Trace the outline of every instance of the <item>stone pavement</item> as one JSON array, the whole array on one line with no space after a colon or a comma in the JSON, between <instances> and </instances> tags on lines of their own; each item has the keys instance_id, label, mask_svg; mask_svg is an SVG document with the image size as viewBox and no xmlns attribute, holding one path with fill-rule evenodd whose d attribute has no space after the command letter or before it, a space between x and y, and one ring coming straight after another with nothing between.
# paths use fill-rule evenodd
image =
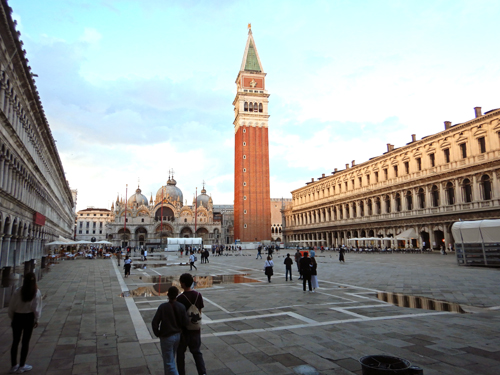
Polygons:
<instances>
[{"instance_id":1,"label":"stone pavement","mask_svg":"<svg viewBox=\"0 0 500 375\"><path fill-rule=\"evenodd\" d=\"M194 276L226 275L223 283L199 290L205 299L202 347L208 374L361 374L359 358L366 355L385 354L405 358L424 369L424 374L498 374L500 367L500 269L458 267L453 255L443 256L436 254L346 254L346 264L339 264L335 253L317 253L320 288L316 293L303 292L293 267L294 282L284 280L283 251L274 257L275 273L270 284L263 273L264 260L255 260L256 252L244 251L245 256L209 257L210 264L198 264ZM187 261L169 253L168 261L148 260L146 269L133 269L131 278L124 279L115 260L85 260L65 261L51 267L39 284L44 296L44 308L39 327L34 331L28 361L34 367L31 374L163 374L158 340L151 334L150 321L157 307L167 297L157 295L155 287L159 276L176 278L190 269L178 262ZM459 303L470 313L464 314L398 307L376 299L376 291L394 292L434 298ZM6 308L0 311L0 374L8 372L11 334ZM141 288L143 296L122 298L121 293ZM196 374L192 356L187 353L187 374ZM233 277L245 274L245 279Z\"/></svg>"}]
</instances>

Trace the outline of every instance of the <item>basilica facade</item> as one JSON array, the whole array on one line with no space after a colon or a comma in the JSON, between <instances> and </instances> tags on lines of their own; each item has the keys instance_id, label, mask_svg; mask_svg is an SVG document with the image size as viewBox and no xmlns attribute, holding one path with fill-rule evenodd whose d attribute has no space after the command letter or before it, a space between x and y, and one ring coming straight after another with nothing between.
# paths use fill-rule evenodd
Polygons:
<instances>
[{"instance_id":1,"label":"basilica facade","mask_svg":"<svg viewBox=\"0 0 500 375\"><path fill-rule=\"evenodd\" d=\"M350 239L371 237L392 238L405 237L403 241L392 240L376 241L375 245L420 247L437 249L443 246L447 247L454 242L450 230L452 224L460 220L500 219L500 109L491 110L483 114L480 107L475 107L475 118L466 122L454 125L446 120L444 124L444 130L418 140L412 134L411 141L402 147L396 148L391 144L387 144L387 152L360 164L353 161L342 170L335 169L331 174L307 182L305 186L292 191L292 199L283 210L285 219L283 230L286 242L292 244L333 246L366 245L366 241L350 241Z\"/></svg>"},{"instance_id":2,"label":"basilica facade","mask_svg":"<svg viewBox=\"0 0 500 375\"><path fill-rule=\"evenodd\" d=\"M204 186L199 194L189 206L184 199L182 191L177 186L176 180L171 176L165 185L158 190L155 197L151 196L149 200L138 187L134 194L124 200L119 198L111 206L112 218L105 226L107 239L115 246L142 248L166 248L167 238L182 238L199 237L203 238L204 245L223 244L226 239L222 237L222 218L220 213L214 211L214 207L212 199L207 193Z\"/></svg>"}]
</instances>

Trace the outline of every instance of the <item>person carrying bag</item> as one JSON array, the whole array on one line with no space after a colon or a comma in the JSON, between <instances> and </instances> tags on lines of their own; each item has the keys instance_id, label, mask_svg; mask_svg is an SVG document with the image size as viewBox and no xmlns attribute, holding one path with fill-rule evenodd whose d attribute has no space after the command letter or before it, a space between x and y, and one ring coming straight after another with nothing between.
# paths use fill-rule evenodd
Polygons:
<instances>
[{"instance_id":1,"label":"person carrying bag","mask_svg":"<svg viewBox=\"0 0 500 375\"><path fill-rule=\"evenodd\" d=\"M271 256L268 256L264 266L265 276L266 274L268 278L268 282L271 282L271 277L273 274L273 268L274 264L272 260Z\"/></svg>"}]
</instances>

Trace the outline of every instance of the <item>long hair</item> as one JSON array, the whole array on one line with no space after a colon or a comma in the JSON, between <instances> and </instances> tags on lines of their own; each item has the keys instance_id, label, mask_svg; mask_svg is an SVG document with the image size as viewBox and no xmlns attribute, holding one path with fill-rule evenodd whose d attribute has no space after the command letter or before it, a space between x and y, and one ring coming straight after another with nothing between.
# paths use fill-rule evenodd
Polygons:
<instances>
[{"instance_id":1,"label":"long hair","mask_svg":"<svg viewBox=\"0 0 500 375\"><path fill-rule=\"evenodd\" d=\"M25 273L23 285L21 289L21 297L23 302L27 302L32 301L35 296L37 292L38 287L37 289L36 277L34 273L30 272L26 274Z\"/></svg>"}]
</instances>

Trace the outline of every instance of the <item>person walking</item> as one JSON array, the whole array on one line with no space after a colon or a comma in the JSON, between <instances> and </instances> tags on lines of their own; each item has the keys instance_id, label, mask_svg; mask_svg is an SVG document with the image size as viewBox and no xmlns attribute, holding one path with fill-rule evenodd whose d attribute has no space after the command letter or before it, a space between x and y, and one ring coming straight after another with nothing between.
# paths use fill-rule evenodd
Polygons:
<instances>
[{"instance_id":1,"label":"person walking","mask_svg":"<svg viewBox=\"0 0 500 375\"><path fill-rule=\"evenodd\" d=\"M192 289L194 281L193 277L190 273L185 273L180 276L179 280L183 293L176 299L185 306L188 313L188 326L182 331L181 338L177 352L177 369L180 375L185 375L185 352L188 347L195 362L198 375L206 375L206 370L204 360L201 351L201 328L202 310L204 306L202 294Z\"/></svg>"},{"instance_id":2,"label":"person walking","mask_svg":"<svg viewBox=\"0 0 500 375\"><path fill-rule=\"evenodd\" d=\"M26 363L29 347L29 343L34 328L37 328L39 319L42 311L42 297L41 292L37 286L35 273L29 272L24 277L23 286L15 291L9 302L8 315L11 320L11 324L13 335L13 340L11 348L11 366L10 373L23 373L32 370L32 366ZM20 363L17 362L17 351L22 336L22 345L20 355Z\"/></svg>"},{"instance_id":3,"label":"person walking","mask_svg":"<svg viewBox=\"0 0 500 375\"><path fill-rule=\"evenodd\" d=\"M190 272L193 268L194 267L197 271L197 267L195 265L196 258L194 254L194 252L192 249L190 252L189 262L190 260Z\"/></svg>"},{"instance_id":4,"label":"person walking","mask_svg":"<svg viewBox=\"0 0 500 375\"><path fill-rule=\"evenodd\" d=\"M118 264L118 266L120 266L120 262L122 258L122 253L120 248L118 251L117 249L116 256Z\"/></svg>"},{"instance_id":5,"label":"person walking","mask_svg":"<svg viewBox=\"0 0 500 375\"><path fill-rule=\"evenodd\" d=\"M148 253L146 248L145 250L144 248L144 261L147 261L147 253Z\"/></svg>"},{"instance_id":6,"label":"person walking","mask_svg":"<svg viewBox=\"0 0 500 375\"><path fill-rule=\"evenodd\" d=\"M264 267L265 275L267 275L268 281L270 284L271 280L271 276L273 275L273 270L274 264L270 255L269 254L266 261Z\"/></svg>"},{"instance_id":7,"label":"person walking","mask_svg":"<svg viewBox=\"0 0 500 375\"><path fill-rule=\"evenodd\" d=\"M126 257L124 261L124 265L125 275L126 279L129 275L130 277L130 272L132 260L129 257L129 255L126 255Z\"/></svg>"},{"instance_id":8,"label":"person walking","mask_svg":"<svg viewBox=\"0 0 500 375\"><path fill-rule=\"evenodd\" d=\"M262 250L262 246L260 245L259 245L257 250L258 250L257 256L256 258L257 260L260 256L260 259L262 259L262 253L261 255Z\"/></svg>"},{"instance_id":9,"label":"person walking","mask_svg":"<svg viewBox=\"0 0 500 375\"><path fill-rule=\"evenodd\" d=\"M344 247L341 247L339 250L339 262L344 262L345 264L344 254L345 252Z\"/></svg>"},{"instance_id":10,"label":"person walking","mask_svg":"<svg viewBox=\"0 0 500 375\"><path fill-rule=\"evenodd\" d=\"M168 289L167 294L169 301L160 305L157 310L152 320L152 328L154 333L160 340L160 344L164 366L164 375L178 375L175 359L180 340L182 329L186 327L188 323L188 318L185 306L176 300L179 293L178 287L172 286Z\"/></svg>"},{"instance_id":11,"label":"person walking","mask_svg":"<svg viewBox=\"0 0 500 375\"><path fill-rule=\"evenodd\" d=\"M286 281L288 281L288 274L290 274L290 281L294 281L292 279L292 267L293 261L290 257L290 255L288 252L284 262L286 270Z\"/></svg>"},{"instance_id":12,"label":"person walking","mask_svg":"<svg viewBox=\"0 0 500 375\"><path fill-rule=\"evenodd\" d=\"M306 282L308 283L309 291L312 292L311 277L311 258L308 257L308 252L304 252L304 256L300 261L300 266L301 274L303 281L303 290L305 293L306 289Z\"/></svg>"},{"instance_id":13,"label":"person walking","mask_svg":"<svg viewBox=\"0 0 500 375\"><path fill-rule=\"evenodd\" d=\"M311 284L313 289L312 292L314 293L317 287L318 288L319 287L317 275L317 263L315 259L315 257L311 257L311 266L312 264L311 271Z\"/></svg>"},{"instance_id":14,"label":"person walking","mask_svg":"<svg viewBox=\"0 0 500 375\"><path fill-rule=\"evenodd\" d=\"M302 276L300 268L300 262L302 255L299 250L298 248L295 254L295 261L297 265L297 269L299 273L299 280L303 279L302 278Z\"/></svg>"}]
</instances>

